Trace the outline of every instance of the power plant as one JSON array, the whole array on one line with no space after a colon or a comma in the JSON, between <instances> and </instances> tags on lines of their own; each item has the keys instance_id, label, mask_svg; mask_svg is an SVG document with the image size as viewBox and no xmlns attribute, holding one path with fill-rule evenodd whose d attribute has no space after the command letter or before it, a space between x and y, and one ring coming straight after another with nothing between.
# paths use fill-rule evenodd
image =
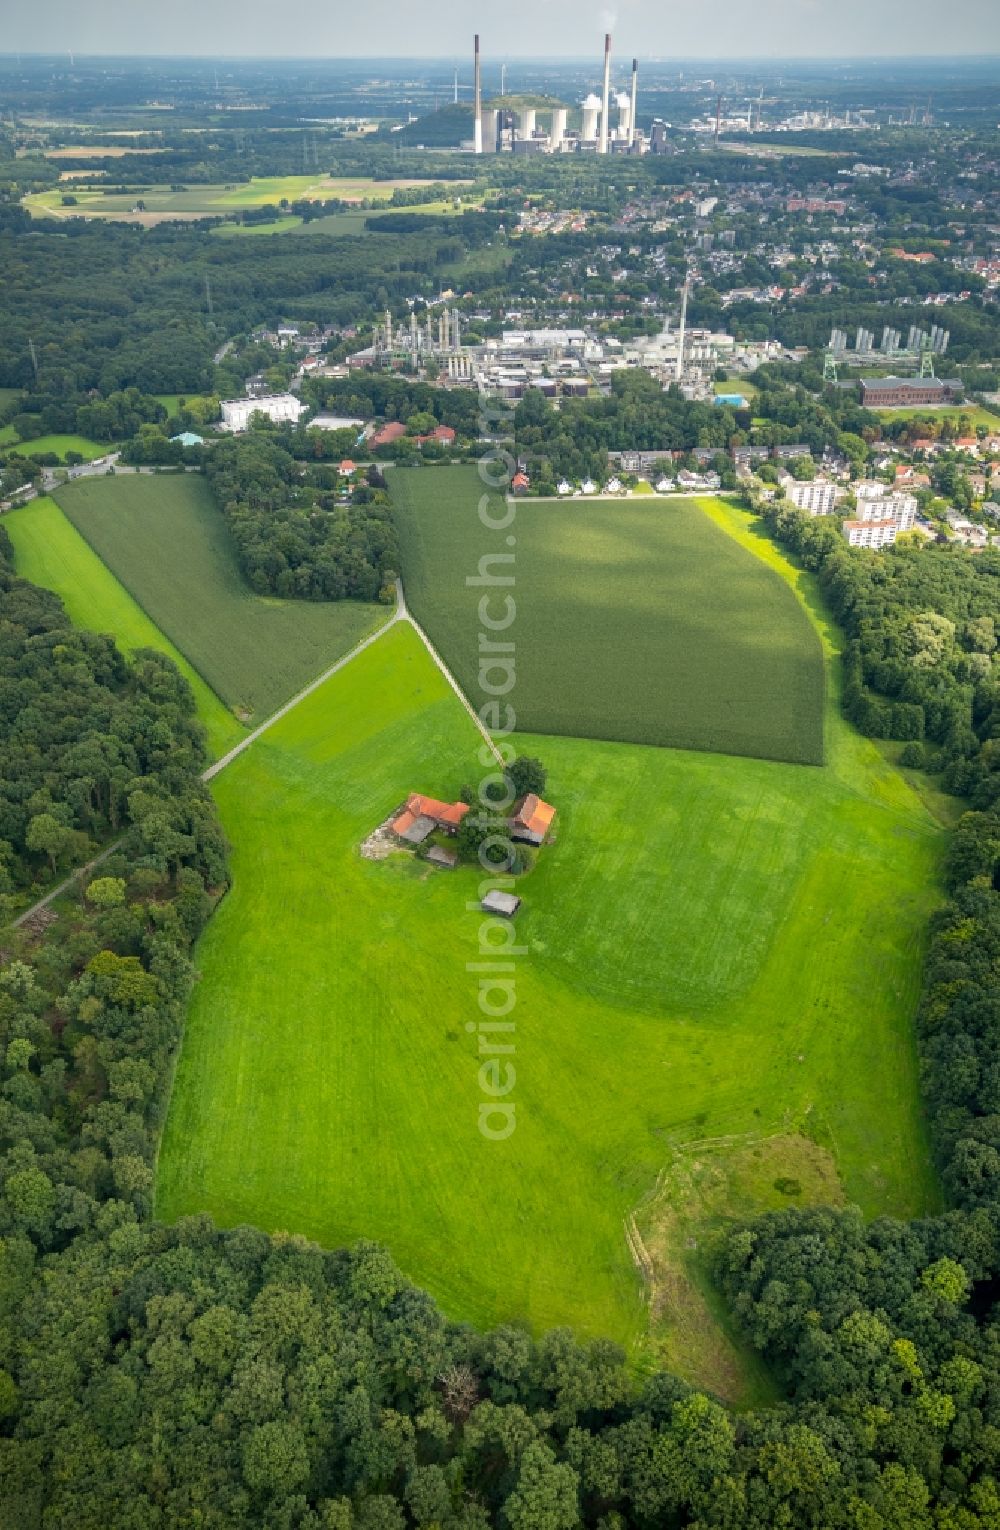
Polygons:
<instances>
[{"instance_id":1,"label":"power plant","mask_svg":"<svg viewBox=\"0 0 1000 1530\"><path fill-rule=\"evenodd\" d=\"M477 155L504 151L516 154L581 152L643 154L654 147L652 139L640 131L638 121L638 59L633 57L630 93L612 88L612 35L605 34L602 93L590 92L579 106L580 128L569 128L570 108L558 104L551 107L523 106L517 112L483 104L480 38L476 33L474 45L474 126L472 143L465 146ZM549 127L538 123L549 117Z\"/></svg>"}]
</instances>

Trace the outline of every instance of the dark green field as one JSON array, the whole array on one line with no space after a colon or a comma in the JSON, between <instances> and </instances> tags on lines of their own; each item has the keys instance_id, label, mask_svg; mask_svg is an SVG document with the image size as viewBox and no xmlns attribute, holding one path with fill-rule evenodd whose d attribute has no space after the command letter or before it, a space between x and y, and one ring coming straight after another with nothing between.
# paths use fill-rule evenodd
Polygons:
<instances>
[{"instance_id":1,"label":"dark green field","mask_svg":"<svg viewBox=\"0 0 1000 1530\"><path fill-rule=\"evenodd\" d=\"M213 690L247 721L263 719L310 682L389 616L384 607L349 601L329 603L284 600L256 595L242 576L231 536L203 478L185 475L84 478L58 490L57 499L65 513L114 575Z\"/></svg>"},{"instance_id":2,"label":"dark green field","mask_svg":"<svg viewBox=\"0 0 1000 1530\"><path fill-rule=\"evenodd\" d=\"M819 639L785 581L719 529L693 499L518 503L515 523L505 532L486 530L476 514L483 486L473 469L394 470L391 481L402 545L402 568L407 601L477 707L487 699L479 683L480 588L466 585L484 555L507 552L507 535L516 534L515 621L500 637L515 643L516 683L509 696L521 731L607 739L815 764L823 760L824 673ZM504 612L503 589L494 591L489 609L497 617Z\"/></svg>"}]
</instances>

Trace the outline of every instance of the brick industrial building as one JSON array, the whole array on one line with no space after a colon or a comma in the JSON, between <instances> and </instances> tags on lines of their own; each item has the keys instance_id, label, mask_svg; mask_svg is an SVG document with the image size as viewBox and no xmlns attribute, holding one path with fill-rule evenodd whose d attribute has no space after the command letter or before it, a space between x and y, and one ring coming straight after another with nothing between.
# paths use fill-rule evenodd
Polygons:
<instances>
[{"instance_id":1,"label":"brick industrial building","mask_svg":"<svg viewBox=\"0 0 1000 1530\"><path fill-rule=\"evenodd\" d=\"M861 402L864 407L881 408L943 405L953 401L963 392L960 380L947 380L927 377L914 378L886 377L861 379Z\"/></svg>"}]
</instances>

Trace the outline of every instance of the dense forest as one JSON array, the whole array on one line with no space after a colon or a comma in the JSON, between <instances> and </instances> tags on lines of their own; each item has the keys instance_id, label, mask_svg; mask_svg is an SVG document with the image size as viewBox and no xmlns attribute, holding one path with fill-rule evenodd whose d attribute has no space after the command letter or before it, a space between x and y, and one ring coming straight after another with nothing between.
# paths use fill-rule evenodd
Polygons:
<instances>
[{"instance_id":1,"label":"dense forest","mask_svg":"<svg viewBox=\"0 0 1000 1530\"><path fill-rule=\"evenodd\" d=\"M268 431L218 442L206 459L205 474L235 540L243 570L255 591L288 597L319 600L391 600L399 566L398 545L387 492L376 484L359 486L347 504L338 497L336 472L314 470L310 478L321 477L329 486L324 488L302 478L308 471Z\"/></svg>"},{"instance_id":2,"label":"dense forest","mask_svg":"<svg viewBox=\"0 0 1000 1530\"><path fill-rule=\"evenodd\" d=\"M204 755L203 729L194 717L185 683L160 653L146 649L128 664L109 637L72 628L57 597L14 576L7 534L0 532L0 916L13 908L23 887L86 859L89 851L112 835L126 834L137 854L158 854L172 872L189 863L217 882L223 873L221 844L208 795L186 785Z\"/></svg>"},{"instance_id":3,"label":"dense forest","mask_svg":"<svg viewBox=\"0 0 1000 1530\"><path fill-rule=\"evenodd\" d=\"M105 396L135 386L142 394L211 392L214 380L212 357L224 341L261 323L291 318L351 326L413 293L437 295L437 271L465 254L461 219L443 220L410 234L367 234L361 261L356 239L315 236L296 240L216 239L204 225L166 224L150 231L127 225L97 225L78 218L52 226L32 221L20 207L0 209L0 268L3 274L5 321L0 337L0 386L30 389L29 411L86 404L92 389ZM481 236L473 223L470 241Z\"/></svg>"},{"instance_id":4,"label":"dense forest","mask_svg":"<svg viewBox=\"0 0 1000 1530\"><path fill-rule=\"evenodd\" d=\"M990 548L974 556L955 546L898 546L879 555L848 550L836 524L806 515L776 501L766 509L765 520L777 539L799 556L806 567L817 572L830 607L846 633L844 707L849 718L868 736L908 741L903 763L940 773L946 790L969 798L974 808L989 808L1000 800L1000 766L994 741L1000 728L1000 682L996 659L1000 613L1000 553Z\"/></svg>"}]
</instances>

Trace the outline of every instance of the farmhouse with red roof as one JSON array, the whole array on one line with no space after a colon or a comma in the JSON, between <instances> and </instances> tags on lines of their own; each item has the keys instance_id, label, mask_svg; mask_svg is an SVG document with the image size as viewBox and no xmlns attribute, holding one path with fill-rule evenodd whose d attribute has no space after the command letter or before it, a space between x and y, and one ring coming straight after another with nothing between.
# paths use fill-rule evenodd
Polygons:
<instances>
[{"instance_id":1,"label":"farmhouse with red roof","mask_svg":"<svg viewBox=\"0 0 1000 1530\"><path fill-rule=\"evenodd\" d=\"M410 844L422 844L437 828L453 835L470 809L468 804L462 802L448 803L413 792L408 798L403 810L393 821L391 827L393 832Z\"/></svg>"},{"instance_id":2,"label":"farmhouse with red roof","mask_svg":"<svg viewBox=\"0 0 1000 1530\"><path fill-rule=\"evenodd\" d=\"M526 795L516 809L511 822L511 837L535 845L541 845L549 832L556 810L533 793Z\"/></svg>"}]
</instances>

